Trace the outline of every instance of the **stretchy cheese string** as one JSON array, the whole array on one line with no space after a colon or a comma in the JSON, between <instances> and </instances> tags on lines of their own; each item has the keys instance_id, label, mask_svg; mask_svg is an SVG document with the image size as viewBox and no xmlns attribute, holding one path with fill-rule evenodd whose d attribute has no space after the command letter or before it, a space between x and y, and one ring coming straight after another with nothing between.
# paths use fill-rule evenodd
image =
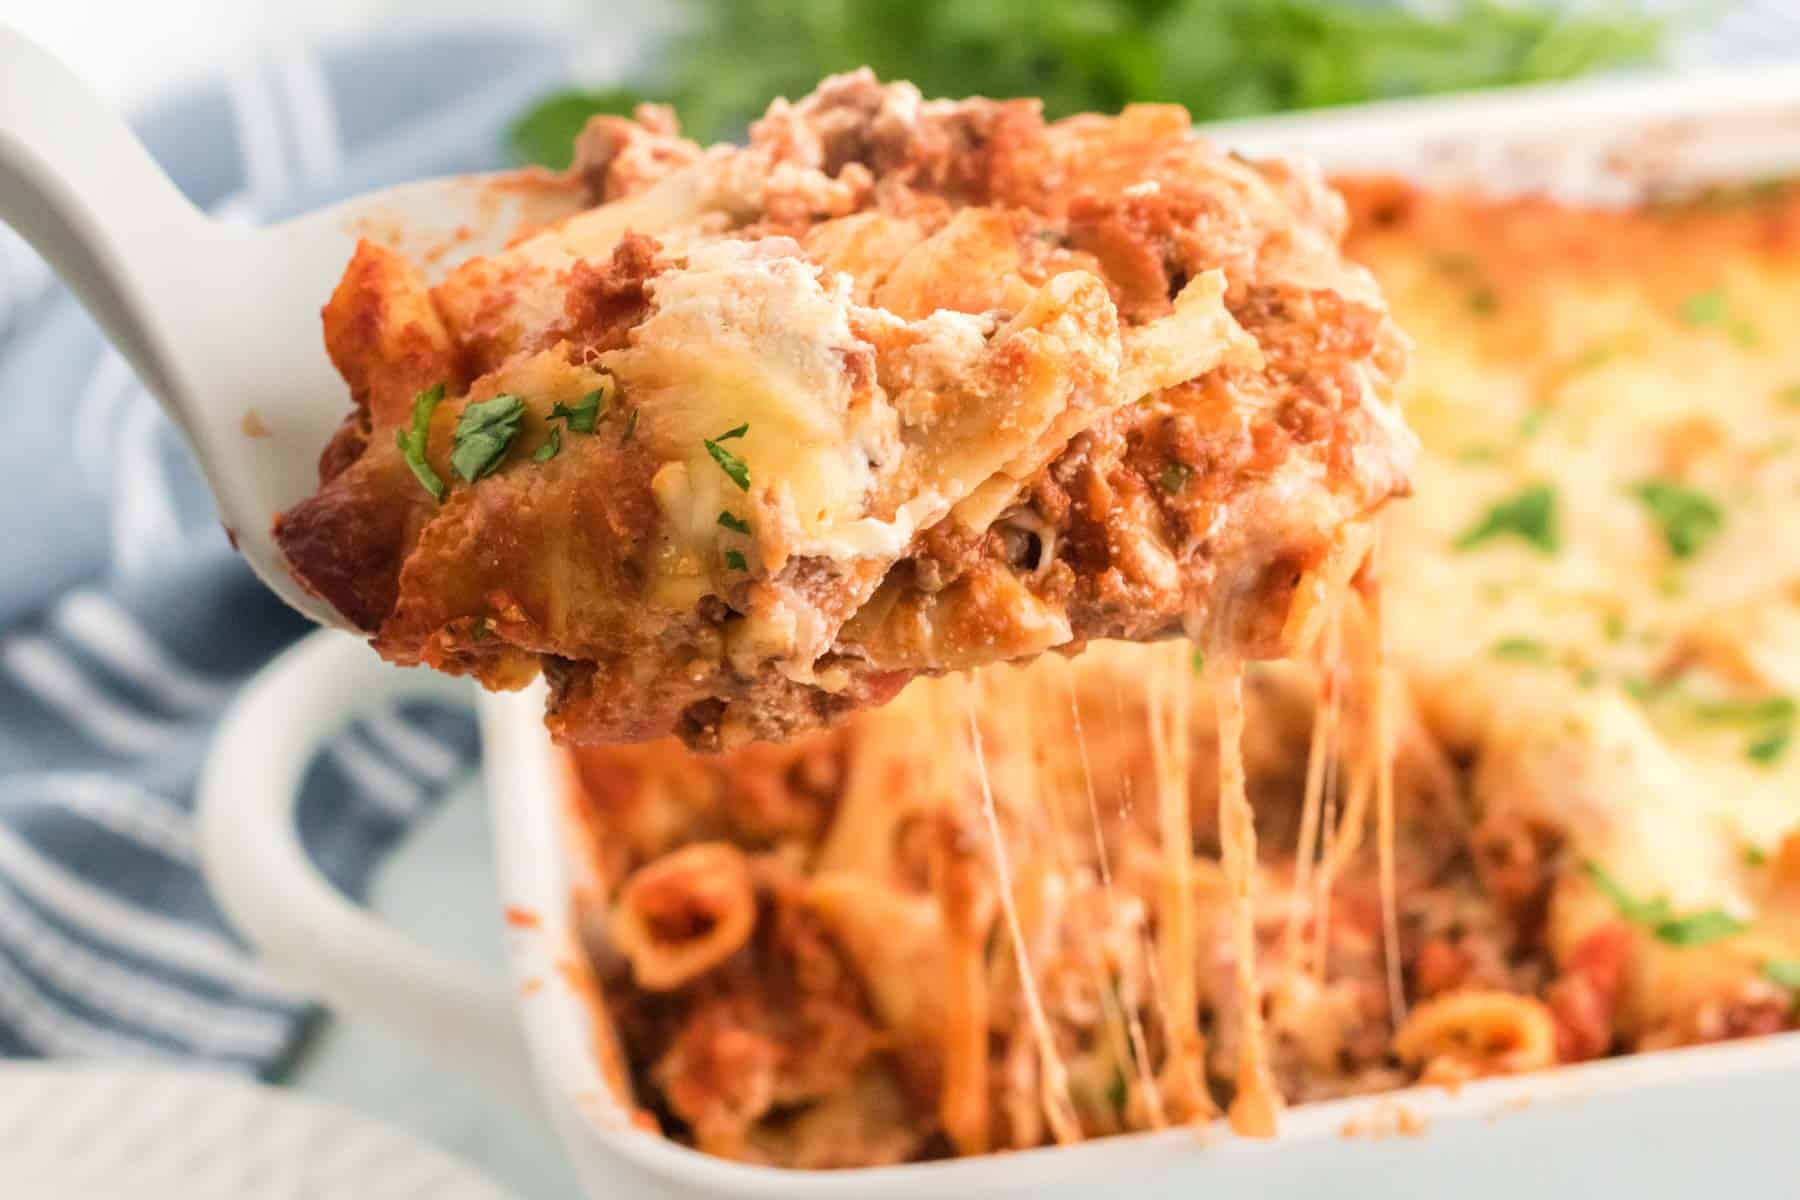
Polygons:
<instances>
[{"instance_id":1,"label":"stretchy cheese string","mask_svg":"<svg viewBox=\"0 0 1800 1200\"><path fill-rule=\"evenodd\" d=\"M1160 963L1163 921L1157 921L1157 942L1153 945L1147 932L1145 936L1145 968L1149 984L1151 1001L1164 1036L1164 1070L1173 1069L1170 1048L1175 1043L1171 1033L1176 1024ZM1136 810L1136 789L1132 771L1123 772L1118 815L1121 824L1129 824ZM1124 692L1119 675L1112 675L1112 691L1115 727L1121 729L1127 728ZM1204 1092L1199 1079L1183 1085L1184 1094L1198 1095ZM1159 1086L1152 1089L1159 1111L1163 1110L1163 1089ZM1148 714L1149 684L1145 684L1146 710ZM1154 728L1151 746L1154 753ZM1169 1120L1164 1111L1163 1120Z\"/></svg>"},{"instance_id":2,"label":"stretchy cheese string","mask_svg":"<svg viewBox=\"0 0 1800 1200\"><path fill-rule=\"evenodd\" d=\"M1128 1064L1137 1072L1139 1093L1143 1097L1151 1128L1162 1128L1166 1124L1160 1096L1150 1069L1147 1045L1137 1008L1107 986L1102 967L1084 940L1109 1040L1114 1043L1113 1052L1121 1069ZM1091 833L1096 849L1097 869L1110 912L1119 911L1097 799L1072 666L1067 660L1058 660L1067 695L1073 744L1077 757ZM1040 736L1036 741L1046 753L1053 741ZM1052 802L1060 813L1060 795Z\"/></svg>"},{"instance_id":3,"label":"stretchy cheese string","mask_svg":"<svg viewBox=\"0 0 1800 1200\"><path fill-rule=\"evenodd\" d=\"M1189 671L1151 670L1146 675L1146 694L1162 850L1164 854L1163 896L1157 929L1165 1003L1166 1054L1165 1091L1177 1110L1196 1120L1208 1118L1217 1111L1205 1083L1205 1041L1198 1024L1198 970L1192 870L1192 834L1189 787L1191 748Z\"/></svg>"},{"instance_id":4,"label":"stretchy cheese string","mask_svg":"<svg viewBox=\"0 0 1800 1200\"><path fill-rule=\"evenodd\" d=\"M1262 1005L1262 985L1257 967L1252 886L1256 863L1256 837L1253 814L1247 796L1242 747L1244 724L1241 663L1221 664L1215 690L1218 718L1219 754L1219 829L1236 970L1237 1000L1243 1018L1236 1076L1236 1092L1228 1112L1233 1131L1246 1136L1273 1137L1282 1100L1273 1082Z\"/></svg>"},{"instance_id":5,"label":"stretchy cheese string","mask_svg":"<svg viewBox=\"0 0 1800 1200\"><path fill-rule=\"evenodd\" d=\"M1393 1027L1398 1030L1406 1017L1399 941L1396 848L1395 741L1393 728L1395 689L1385 645L1380 576L1381 548L1379 541L1371 551L1371 580L1367 593L1368 614L1375 658L1374 671L1375 698L1374 729L1378 835L1378 868L1388 1000Z\"/></svg>"},{"instance_id":6,"label":"stretchy cheese string","mask_svg":"<svg viewBox=\"0 0 1800 1200\"><path fill-rule=\"evenodd\" d=\"M1299 936L1303 914L1312 888L1315 862L1318 851L1328 762L1335 753L1340 707L1341 595L1332 598L1324 642L1317 664L1317 695L1308 753L1301 823L1294 861L1295 871L1283 936L1282 961L1290 967L1298 966Z\"/></svg>"},{"instance_id":7,"label":"stretchy cheese string","mask_svg":"<svg viewBox=\"0 0 1800 1200\"><path fill-rule=\"evenodd\" d=\"M1313 892L1313 940L1309 958L1314 981L1322 985L1329 971L1329 933L1334 881L1326 866L1334 856L1338 827L1337 817L1339 780L1341 773L1342 753L1334 735L1332 747L1327 752L1324 778L1321 788L1322 799L1320 865L1314 875ZM1342 718L1336 714L1331 718L1336 725Z\"/></svg>"},{"instance_id":8,"label":"stretchy cheese string","mask_svg":"<svg viewBox=\"0 0 1800 1200\"><path fill-rule=\"evenodd\" d=\"M972 689L964 689L967 719L981 795L981 809L995 857L995 869L998 892L1019 972L1021 993L1039 1053L1041 1102L1057 1143L1066 1145L1081 1141L1081 1131L1069 1096L1066 1066L1058 1053L1030 964L1028 950L1016 903L1007 851L1001 833L985 758L976 702Z\"/></svg>"},{"instance_id":9,"label":"stretchy cheese string","mask_svg":"<svg viewBox=\"0 0 1800 1200\"><path fill-rule=\"evenodd\" d=\"M990 1150L990 1105L989 1008L986 954L987 928L982 905L967 878L956 821L971 773L963 770L961 738L956 738L951 754L908 756L922 770L925 793L936 798L935 812L949 823L933 841L931 851L932 883L950 947L949 1014L939 1035L944 1069L939 1089L939 1116L947 1135L962 1154L980 1154ZM948 710L942 688L929 688L922 691L930 728L953 729L956 716Z\"/></svg>"}]
</instances>

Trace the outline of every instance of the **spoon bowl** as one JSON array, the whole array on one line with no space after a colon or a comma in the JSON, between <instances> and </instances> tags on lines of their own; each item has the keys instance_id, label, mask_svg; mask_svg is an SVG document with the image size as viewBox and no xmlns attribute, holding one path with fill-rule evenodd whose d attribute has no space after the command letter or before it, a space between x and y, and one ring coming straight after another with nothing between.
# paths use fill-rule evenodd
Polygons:
<instances>
[{"instance_id":1,"label":"spoon bowl","mask_svg":"<svg viewBox=\"0 0 1800 1200\"><path fill-rule=\"evenodd\" d=\"M187 200L118 115L55 58L15 31L0 25L0 214L47 260L137 372L191 445L231 540L259 577L288 603L319 624L348 628L336 610L298 585L271 535L273 517L317 488L316 458L347 409L346 389L322 346L320 311L360 238L391 244L439 274L465 258L499 250L518 230L557 219L582 205L579 185L547 173L517 172L422 181L370 194L261 230L214 221Z\"/></svg>"}]
</instances>

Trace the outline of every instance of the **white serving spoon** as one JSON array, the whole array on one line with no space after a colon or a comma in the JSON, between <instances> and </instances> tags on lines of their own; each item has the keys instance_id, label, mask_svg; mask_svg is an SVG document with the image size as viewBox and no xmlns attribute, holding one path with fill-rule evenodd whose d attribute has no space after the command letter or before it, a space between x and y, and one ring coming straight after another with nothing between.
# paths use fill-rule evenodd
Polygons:
<instances>
[{"instance_id":1,"label":"white serving spoon","mask_svg":"<svg viewBox=\"0 0 1800 1200\"><path fill-rule=\"evenodd\" d=\"M295 583L269 531L275 514L315 490L317 455L347 410L347 392L322 348L320 312L361 235L423 253L448 246L437 267L498 248L519 227L564 216L580 204L575 186L512 186L502 177L466 177L405 185L261 230L212 221L185 198L117 115L53 57L11 29L0 25L0 215L47 259L185 433L213 493L221 520L259 577L286 601L318 623L343 627L341 615Z\"/></svg>"}]
</instances>

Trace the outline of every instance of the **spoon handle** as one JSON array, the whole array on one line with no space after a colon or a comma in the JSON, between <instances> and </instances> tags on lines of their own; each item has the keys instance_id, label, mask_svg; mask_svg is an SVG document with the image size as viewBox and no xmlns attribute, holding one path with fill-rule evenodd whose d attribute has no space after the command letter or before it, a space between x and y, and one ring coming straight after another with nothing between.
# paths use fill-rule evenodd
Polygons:
<instances>
[{"instance_id":1,"label":"spoon handle","mask_svg":"<svg viewBox=\"0 0 1800 1200\"><path fill-rule=\"evenodd\" d=\"M204 254L215 226L181 194L123 120L58 60L14 30L0 24L0 219L13 226L52 266L167 408L180 393L177 359L162 315L179 309L184 277L193 277L196 255Z\"/></svg>"}]
</instances>

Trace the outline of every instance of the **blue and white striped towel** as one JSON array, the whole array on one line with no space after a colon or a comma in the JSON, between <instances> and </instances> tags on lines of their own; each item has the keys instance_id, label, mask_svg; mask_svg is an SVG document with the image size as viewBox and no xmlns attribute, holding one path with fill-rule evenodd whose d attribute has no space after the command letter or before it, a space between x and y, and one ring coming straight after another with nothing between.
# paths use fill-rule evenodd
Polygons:
<instances>
[{"instance_id":1,"label":"blue and white striped towel","mask_svg":"<svg viewBox=\"0 0 1800 1200\"><path fill-rule=\"evenodd\" d=\"M13 535L0 540L0 1056L189 1057L265 1074L277 1072L297 1042L309 1006L266 976L225 929L198 876L191 791L210 731L232 690L305 626L259 585L228 547L185 451L130 371L28 250L0 226L0 396L5 398L9 436L0 440L0 475L12 489ZM406 179L494 167L506 119L564 74L562 50L532 38L476 32L370 42L316 53L297 47L229 71L222 85L172 98L143 114L137 126L155 155L198 203L233 220L268 220ZM475 737L466 713L407 708L366 714L315 763L302 803L302 835L325 872L352 894L411 821L471 765ZM1748 0L1677 55L1683 63L1800 53L1800 20L1788 0Z\"/></svg>"},{"instance_id":2,"label":"blue and white striped towel","mask_svg":"<svg viewBox=\"0 0 1800 1200\"><path fill-rule=\"evenodd\" d=\"M191 793L211 730L236 686L307 627L258 583L228 546L184 446L121 359L12 232L0 227L0 396L8 397L0 470L10 489L13 536L0 540L0 1055L199 1059L261 1075L278 1072L298 1042L309 1004L267 976L224 926L200 878ZM292 47L230 71L220 85L173 97L143 113L135 124L152 151L197 203L230 219L264 221L397 181L498 166L506 120L565 73L562 51L533 38L470 31L315 51ZM325 872L352 894L411 822L472 767L476 739L468 713L410 706L365 714L314 763L300 807L302 835Z\"/></svg>"}]
</instances>

